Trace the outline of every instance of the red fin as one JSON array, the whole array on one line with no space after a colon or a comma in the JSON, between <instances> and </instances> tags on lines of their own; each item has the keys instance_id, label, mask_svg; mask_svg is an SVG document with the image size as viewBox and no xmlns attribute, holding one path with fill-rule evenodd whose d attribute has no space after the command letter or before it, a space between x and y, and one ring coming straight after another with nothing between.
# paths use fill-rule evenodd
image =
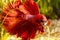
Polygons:
<instances>
[{"instance_id":1,"label":"red fin","mask_svg":"<svg viewBox=\"0 0 60 40\"><path fill-rule=\"evenodd\" d=\"M28 1L30 0L26 0L24 4L25 9L30 12L30 14L36 15L34 14L39 14L39 8L37 3L32 0Z\"/></svg>"}]
</instances>

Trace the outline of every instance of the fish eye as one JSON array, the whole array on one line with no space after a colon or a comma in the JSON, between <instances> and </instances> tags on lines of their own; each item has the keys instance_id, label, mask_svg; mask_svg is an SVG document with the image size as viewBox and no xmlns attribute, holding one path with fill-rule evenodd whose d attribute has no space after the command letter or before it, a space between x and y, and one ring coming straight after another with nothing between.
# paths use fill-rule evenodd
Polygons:
<instances>
[{"instance_id":1,"label":"fish eye","mask_svg":"<svg viewBox=\"0 0 60 40\"><path fill-rule=\"evenodd\" d=\"M43 21L41 20L36 20L37 23L43 23Z\"/></svg>"},{"instance_id":2,"label":"fish eye","mask_svg":"<svg viewBox=\"0 0 60 40\"><path fill-rule=\"evenodd\" d=\"M40 20L40 22L43 22L43 20Z\"/></svg>"}]
</instances>

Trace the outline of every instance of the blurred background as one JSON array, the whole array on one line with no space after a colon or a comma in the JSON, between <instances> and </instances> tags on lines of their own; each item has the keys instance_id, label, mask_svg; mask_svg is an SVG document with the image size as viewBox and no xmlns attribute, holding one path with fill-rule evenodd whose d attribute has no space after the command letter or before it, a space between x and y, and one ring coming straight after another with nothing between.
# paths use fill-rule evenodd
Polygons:
<instances>
[{"instance_id":1,"label":"blurred background","mask_svg":"<svg viewBox=\"0 0 60 40\"><path fill-rule=\"evenodd\" d=\"M50 25L48 25L49 28L45 30L48 30L49 29L50 34L49 35L60 38L60 30L59 32L60 28L60 0L33 0L38 3L40 9L40 13L45 15L47 18L49 22L50 20ZM3 38L8 38L6 37L10 36L7 32L6 33L2 27L2 22L0 20L0 39L2 40L6 40ZM4 7L6 6L9 1L10 3L16 1L14 0L0 0L0 16L3 8ZM46 36L48 34L47 31L44 35ZM38 33L37 37L39 35ZM0 18L1 20L1 16ZM59 38L58 40L60 40ZM23 1L24 1L25 0L23 0ZM57 39L56 38L56 40L57 40Z\"/></svg>"}]
</instances>

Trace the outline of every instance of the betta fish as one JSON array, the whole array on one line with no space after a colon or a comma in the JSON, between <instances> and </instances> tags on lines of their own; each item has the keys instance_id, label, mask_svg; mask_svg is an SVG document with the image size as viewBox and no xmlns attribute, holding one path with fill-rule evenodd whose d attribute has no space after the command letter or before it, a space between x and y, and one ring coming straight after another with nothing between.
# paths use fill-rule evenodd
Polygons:
<instances>
[{"instance_id":1,"label":"betta fish","mask_svg":"<svg viewBox=\"0 0 60 40\"><path fill-rule=\"evenodd\" d=\"M25 0L24 4L21 0L16 0L16 1L11 4L12 3L8 3L6 7L4 7L2 11L2 15L4 18L2 19L5 19L3 25L3 27L5 30L6 31L11 35L17 35L17 37L21 37L22 39L23 40L29 40L34 38L36 34L37 30L38 32L39 30L40 34L44 33L44 29L43 24L47 21L46 17L42 14L40 14L40 12L38 4L35 2L33 1L35 0Z\"/></svg>"}]
</instances>

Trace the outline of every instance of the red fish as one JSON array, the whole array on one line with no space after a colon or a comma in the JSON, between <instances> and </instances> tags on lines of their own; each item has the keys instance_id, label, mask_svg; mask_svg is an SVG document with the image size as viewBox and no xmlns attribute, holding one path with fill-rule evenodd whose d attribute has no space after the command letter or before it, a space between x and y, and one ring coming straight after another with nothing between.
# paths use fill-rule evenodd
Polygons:
<instances>
[{"instance_id":1,"label":"red fish","mask_svg":"<svg viewBox=\"0 0 60 40\"><path fill-rule=\"evenodd\" d=\"M9 2L7 5L3 10L2 12L2 16L4 16L4 18L7 14L7 18L6 16L5 20L3 24L3 27L9 34L14 35L15 35L16 33L17 37L21 37L22 39L23 40L30 40L32 37L32 40L35 36L37 31L41 31L39 32L44 33L44 28L42 24L43 23L47 21L46 17L44 15L40 14L40 12L38 4L35 2L33 1L35 0L25 0L25 2L23 4L21 0L16 0L15 2L11 4Z\"/></svg>"}]
</instances>

